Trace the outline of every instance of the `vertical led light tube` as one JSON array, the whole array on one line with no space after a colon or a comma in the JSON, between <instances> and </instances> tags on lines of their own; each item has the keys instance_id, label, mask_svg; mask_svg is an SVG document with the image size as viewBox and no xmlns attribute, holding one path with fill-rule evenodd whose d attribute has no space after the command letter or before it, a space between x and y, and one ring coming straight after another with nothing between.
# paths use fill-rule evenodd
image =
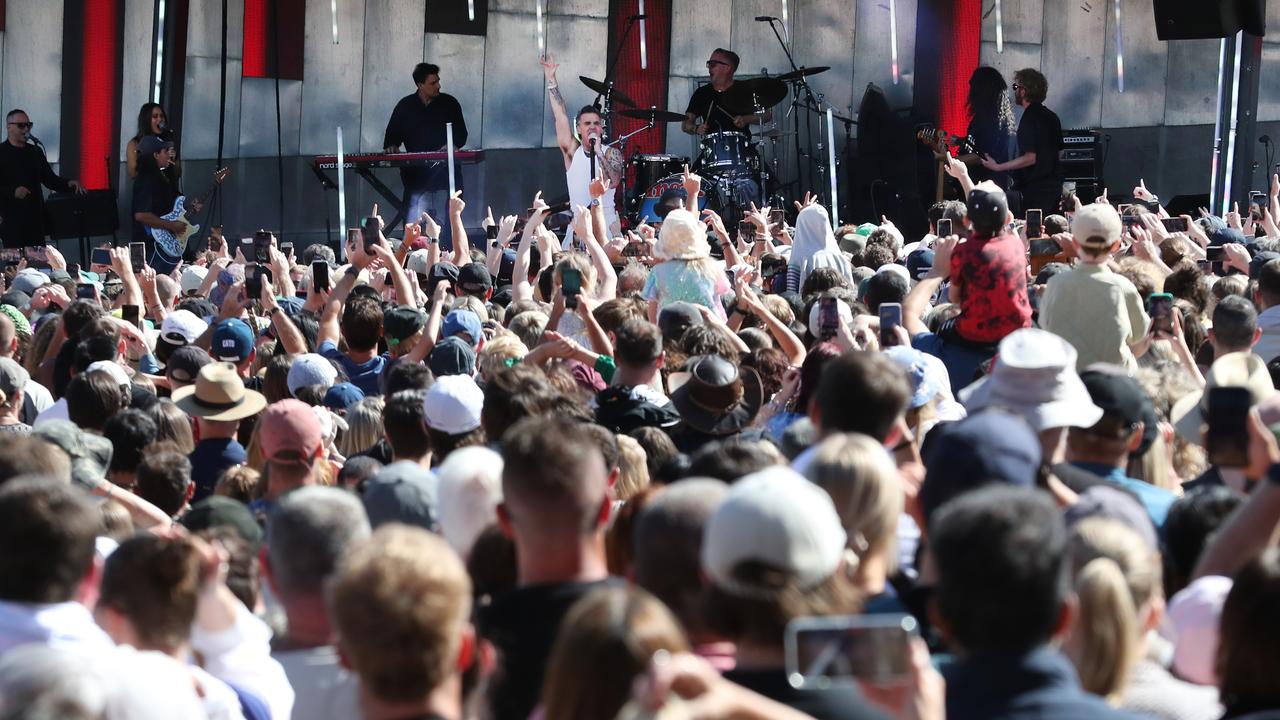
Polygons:
<instances>
[{"instance_id":1,"label":"vertical led light tube","mask_svg":"<svg viewBox=\"0 0 1280 720\"><path fill-rule=\"evenodd\" d=\"M536 0L535 4L536 10L536 26L537 44L540 57L545 59L546 55L545 38L543 14L543 0Z\"/></svg>"},{"instance_id":2,"label":"vertical led light tube","mask_svg":"<svg viewBox=\"0 0 1280 720\"><path fill-rule=\"evenodd\" d=\"M1214 145L1211 157L1211 179L1210 210L1216 214L1221 214L1220 209L1216 207L1217 197L1217 174L1222 148L1222 110L1224 99L1224 92L1223 75L1226 59L1227 41L1224 37L1220 42L1220 53L1218 71L1217 99L1215 117Z\"/></svg>"},{"instance_id":3,"label":"vertical led light tube","mask_svg":"<svg viewBox=\"0 0 1280 720\"><path fill-rule=\"evenodd\" d=\"M338 0L330 0L331 10L331 21L332 43L336 45L339 44L338 23L338 11L337 4Z\"/></svg>"},{"instance_id":4,"label":"vertical led light tube","mask_svg":"<svg viewBox=\"0 0 1280 720\"><path fill-rule=\"evenodd\" d=\"M899 82L899 73L897 31L896 6L896 0L889 0L891 53L891 63L892 81L896 86Z\"/></svg>"},{"instance_id":5,"label":"vertical led light tube","mask_svg":"<svg viewBox=\"0 0 1280 720\"><path fill-rule=\"evenodd\" d=\"M475 0L468 0L468 9L469 21L474 22L475 20Z\"/></svg>"},{"instance_id":6,"label":"vertical led light tube","mask_svg":"<svg viewBox=\"0 0 1280 720\"><path fill-rule=\"evenodd\" d=\"M997 53L1003 53L1003 35L1002 12L1002 0L995 0L994 9L996 47Z\"/></svg>"},{"instance_id":7,"label":"vertical led light tube","mask_svg":"<svg viewBox=\"0 0 1280 720\"><path fill-rule=\"evenodd\" d=\"M640 38L639 42L640 54L640 62L642 70L647 70L647 39L645 13L645 0L638 0L638 13L641 17L640 22Z\"/></svg>"},{"instance_id":8,"label":"vertical led light tube","mask_svg":"<svg viewBox=\"0 0 1280 720\"><path fill-rule=\"evenodd\" d=\"M833 117L833 111L829 108L826 112L826 126L828 149L828 167L830 187L830 213L834 229L841 225L838 214L837 177Z\"/></svg>"},{"instance_id":9,"label":"vertical led light tube","mask_svg":"<svg viewBox=\"0 0 1280 720\"><path fill-rule=\"evenodd\" d=\"M1234 152L1236 140L1238 117L1242 47L1243 43L1243 30L1236 34L1236 42L1233 75L1230 99L1231 107L1231 113L1227 135L1226 156L1226 168L1224 175L1221 214L1225 215L1231 207L1232 187L1234 164Z\"/></svg>"},{"instance_id":10,"label":"vertical led light tube","mask_svg":"<svg viewBox=\"0 0 1280 720\"><path fill-rule=\"evenodd\" d=\"M155 70L151 101L160 104L164 67L164 44L167 0L158 0L158 19L156 31L155 53L153 63Z\"/></svg>"},{"instance_id":11,"label":"vertical led light tube","mask_svg":"<svg viewBox=\"0 0 1280 720\"><path fill-rule=\"evenodd\" d=\"M339 212L340 235L338 245L339 249L338 254L340 260L345 260L344 254L346 244L345 240L347 224L346 217L345 188L345 158L342 126L338 126L336 130L337 146L337 164Z\"/></svg>"},{"instance_id":12,"label":"vertical led light tube","mask_svg":"<svg viewBox=\"0 0 1280 720\"><path fill-rule=\"evenodd\" d=\"M1123 34L1121 10L1121 0L1113 0L1114 10L1115 37L1116 49L1116 60L1117 82L1118 92L1123 93L1124 89L1123 41Z\"/></svg>"},{"instance_id":13,"label":"vertical led light tube","mask_svg":"<svg viewBox=\"0 0 1280 720\"><path fill-rule=\"evenodd\" d=\"M791 44L791 30L789 12L789 0L782 0L782 8L781 12L784 31L784 37L787 43Z\"/></svg>"}]
</instances>

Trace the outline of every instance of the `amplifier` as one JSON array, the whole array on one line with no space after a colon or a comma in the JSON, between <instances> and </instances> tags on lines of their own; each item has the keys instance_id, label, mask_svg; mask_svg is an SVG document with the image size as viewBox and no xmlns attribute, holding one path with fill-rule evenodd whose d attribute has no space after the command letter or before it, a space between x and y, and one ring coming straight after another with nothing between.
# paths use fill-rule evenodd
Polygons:
<instances>
[{"instance_id":1,"label":"amplifier","mask_svg":"<svg viewBox=\"0 0 1280 720\"><path fill-rule=\"evenodd\" d=\"M1063 146L1059 154L1060 162L1065 179L1076 182L1078 186L1102 186L1101 144L1099 131L1090 129L1063 129L1062 134Z\"/></svg>"}]
</instances>

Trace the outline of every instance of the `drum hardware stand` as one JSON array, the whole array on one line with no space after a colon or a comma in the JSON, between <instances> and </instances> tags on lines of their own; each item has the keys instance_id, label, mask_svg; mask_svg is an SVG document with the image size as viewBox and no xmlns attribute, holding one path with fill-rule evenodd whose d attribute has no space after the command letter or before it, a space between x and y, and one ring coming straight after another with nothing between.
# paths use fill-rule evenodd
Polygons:
<instances>
[{"instance_id":1,"label":"drum hardware stand","mask_svg":"<svg viewBox=\"0 0 1280 720\"><path fill-rule=\"evenodd\" d=\"M627 204L631 201L628 195L628 189L626 165L630 164L631 159L626 158L625 150L627 141L635 135L647 130L653 129L656 125L655 121L651 118L649 122L644 126L624 135L609 143L603 144L602 148L607 148L617 146L624 159L620 185L624 206L624 212L627 208Z\"/></svg>"},{"instance_id":2,"label":"drum hardware stand","mask_svg":"<svg viewBox=\"0 0 1280 720\"><path fill-rule=\"evenodd\" d=\"M614 85L614 74L623 48L631 30L636 21L636 16L630 16L618 43L613 57L609 64L604 81L609 91L602 95L598 95L595 102L599 103L603 96L604 105L601 109L605 124L605 131L606 135L612 134L614 123L612 103L612 97Z\"/></svg>"},{"instance_id":3,"label":"drum hardware stand","mask_svg":"<svg viewBox=\"0 0 1280 720\"><path fill-rule=\"evenodd\" d=\"M819 104L804 76L802 75L793 81L793 98L787 114L790 115L797 107L801 106L800 90L803 89L805 96L805 102L803 106L814 109L818 112ZM799 72L799 68L796 64L793 56L778 30L777 21L770 19L769 25L783 50L792 72ZM801 179L800 166L802 154L798 124L799 120L797 116L797 125L795 138L796 166L797 180ZM806 137L811 139L811 119L807 114L805 118Z\"/></svg>"}]
</instances>

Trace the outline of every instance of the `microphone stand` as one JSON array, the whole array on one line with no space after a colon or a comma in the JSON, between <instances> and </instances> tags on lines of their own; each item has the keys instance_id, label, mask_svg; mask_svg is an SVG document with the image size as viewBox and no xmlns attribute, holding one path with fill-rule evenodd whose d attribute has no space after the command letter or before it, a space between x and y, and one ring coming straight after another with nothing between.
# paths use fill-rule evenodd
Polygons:
<instances>
[{"instance_id":1,"label":"microphone stand","mask_svg":"<svg viewBox=\"0 0 1280 720\"><path fill-rule=\"evenodd\" d=\"M610 61L604 79L608 92L602 96L598 94L596 99L598 103L603 96L604 103L603 112L605 136L613 135L614 126L612 100L613 83L614 73L627 39L636 20L636 16L630 16L617 44L613 57ZM628 188L627 173L625 166L625 150L621 150L624 154L624 167L621 174L620 182L624 211L626 206ZM622 142L636 133L634 132L622 138ZM594 180L594 156L592 174ZM653 127L652 120L648 127ZM609 144L601 144L607 148Z\"/></svg>"},{"instance_id":2,"label":"microphone stand","mask_svg":"<svg viewBox=\"0 0 1280 720\"><path fill-rule=\"evenodd\" d=\"M819 105L803 75L793 82L797 88L803 88L805 95L805 108L820 113ZM768 21L770 27L782 48L793 73L799 70L790 51L777 28L775 18ZM797 181L799 185L804 185L801 176L801 150L798 120L794 142L796 157L796 163ZM811 143L812 139L811 116L807 113L805 117L806 140ZM801 106L798 90L793 95L791 106L793 110ZM800 196L801 191L811 189L807 185L803 187L796 187L796 197Z\"/></svg>"}]
</instances>

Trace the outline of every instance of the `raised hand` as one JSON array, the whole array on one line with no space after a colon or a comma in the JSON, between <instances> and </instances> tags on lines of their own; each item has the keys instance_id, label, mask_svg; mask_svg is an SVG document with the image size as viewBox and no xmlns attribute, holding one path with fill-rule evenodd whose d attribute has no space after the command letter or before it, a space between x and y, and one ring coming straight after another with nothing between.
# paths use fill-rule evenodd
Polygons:
<instances>
[{"instance_id":1,"label":"raised hand","mask_svg":"<svg viewBox=\"0 0 1280 720\"><path fill-rule=\"evenodd\" d=\"M449 199L449 212L451 217L460 216L467 205L462 199L462 190L456 190L451 195Z\"/></svg>"},{"instance_id":2,"label":"raised hand","mask_svg":"<svg viewBox=\"0 0 1280 720\"><path fill-rule=\"evenodd\" d=\"M539 61L543 69L545 80L550 84L555 83L556 75L559 65L554 60L552 53L547 53L545 57Z\"/></svg>"},{"instance_id":3,"label":"raised hand","mask_svg":"<svg viewBox=\"0 0 1280 720\"><path fill-rule=\"evenodd\" d=\"M481 222L481 227L486 229L497 224L494 219L491 207L487 206L486 209L486 217Z\"/></svg>"},{"instance_id":4,"label":"raised hand","mask_svg":"<svg viewBox=\"0 0 1280 720\"><path fill-rule=\"evenodd\" d=\"M1139 180L1139 184L1133 188L1132 194L1134 198L1148 202L1152 201L1156 197L1146 188L1144 179L1140 178Z\"/></svg>"},{"instance_id":5,"label":"raised hand","mask_svg":"<svg viewBox=\"0 0 1280 720\"><path fill-rule=\"evenodd\" d=\"M687 197L695 202L701 190L702 178L696 174L691 173L688 165L683 165L683 187L687 193Z\"/></svg>"},{"instance_id":6,"label":"raised hand","mask_svg":"<svg viewBox=\"0 0 1280 720\"><path fill-rule=\"evenodd\" d=\"M815 204L817 201L817 197L810 192L806 191L802 200L794 202L797 212L802 211L803 209Z\"/></svg>"},{"instance_id":7,"label":"raised hand","mask_svg":"<svg viewBox=\"0 0 1280 720\"><path fill-rule=\"evenodd\" d=\"M589 194L594 199L598 199L606 195L612 188L611 181L606 178L598 178L591 181L589 188Z\"/></svg>"},{"instance_id":8,"label":"raised hand","mask_svg":"<svg viewBox=\"0 0 1280 720\"><path fill-rule=\"evenodd\" d=\"M422 228L422 232L429 238L438 239L441 233L441 228L438 224L427 212L422 213L420 224Z\"/></svg>"}]
</instances>

